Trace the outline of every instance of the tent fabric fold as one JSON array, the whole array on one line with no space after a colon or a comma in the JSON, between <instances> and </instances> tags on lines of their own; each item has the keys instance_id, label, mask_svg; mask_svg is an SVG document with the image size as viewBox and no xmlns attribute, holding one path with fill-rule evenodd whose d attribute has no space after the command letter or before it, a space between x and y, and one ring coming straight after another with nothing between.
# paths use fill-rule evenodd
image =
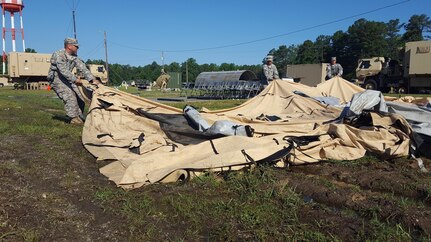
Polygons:
<instances>
[{"instance_id":1,"label":"tent fabric fold","mask_svg":"<svg viewBox=\"0 0 431 242\"><path fill-rule=\"evenodd\" d=\"M313 99L295 94L291 86L296 84L280 80L275 80L257 96L236 107L224 110L200 112L202 118L210 125L222 120L241 125L248 125L254 129L254 137L213 135L193 129L188 123L181 109L175 108L101 85L93 90L91 104L83 130L82 141L86 149L99 160L105 160L108 164L100 168L100 172L126 190L158 182L170 182L186 178L203 171L212 170L217 171L242 169L254 165L258 162L270 160L275 163L281 160L295 165L311 163L332 159L341 160L352 160L364 156L367 152L387 158L406 156L409 151L411 127L402 116L394 114L381 114L377 112L370 112L364 122L353 124L335 122L342 112L341 108L323 104ZM336 90L357 90L344 80L335 80L325 93L336 92ZM353 96L353 91L349 94L330 94L344 101ZM300 139L313 136L306 142L299 142ZM278 117L264 119L258 117ZM301 87L305 93L307 88ZM316 92L315 88L309 92Z\"/></svg>"}]
</instances>

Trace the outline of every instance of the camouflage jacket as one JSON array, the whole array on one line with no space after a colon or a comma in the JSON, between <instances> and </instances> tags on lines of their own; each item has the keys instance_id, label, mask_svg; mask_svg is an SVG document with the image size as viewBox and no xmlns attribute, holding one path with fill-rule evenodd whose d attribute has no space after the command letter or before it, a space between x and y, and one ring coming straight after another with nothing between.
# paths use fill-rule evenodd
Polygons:
<instances>
[{"instance_id":1,"label":"camouflage jacket","mask_svg":"<svg viewBox=\"0 0 431 242\"><path fill-rule=\"evenodd\" d=\"M71 83L73 83L79 78L73 73L73 69L76 68L78 72L82 74L86 80L90 81L94 79L94 77L81 60L77 56L68 54L64 48L53 53L50 60L51 64L48 74L47 80L52 81L56 78L65 79Z\"/></svg>"},{"instance_id":2,"label":"camouflage jacket","mask_svg":"<svg viewBox=\"0 0 431 242\"><path fill-rule=\"evenodd\" d=\"M342 76L343 72L343 69L341 65L337 63L333 65L329 64L327 66L327 70L326 68L327 74L327 78L331 78L337 76Z\"/></svg>"},{"instance_id":3,"label":"camouflage jacket","mask_svg":"<svg viewBox=\"0 0 431 242\"><path fill-rule=\"evenodd\" d=\"M279 79L279 74L277 69L275 65L273 64L270 65L264 64L262 68L263 69L263 73L265 80L268 80Z\"/></svg>"}]
</instances>

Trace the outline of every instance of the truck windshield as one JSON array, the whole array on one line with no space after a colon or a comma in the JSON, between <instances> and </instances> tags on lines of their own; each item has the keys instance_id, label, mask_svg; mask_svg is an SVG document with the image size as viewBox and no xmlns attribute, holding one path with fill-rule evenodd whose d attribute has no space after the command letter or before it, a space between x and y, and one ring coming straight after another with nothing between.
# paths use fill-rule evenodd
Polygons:
<instances>
[{"instance_id":1,"label":"truck windshield","mask_svg":"<svg viewBox=\"0 0 431 242\"><path fill-rule=\"evenodd\" d=\"M370 68L370 61L362 61L360 65L360 69L366 69Z\"/></svg>"}]
</instances>

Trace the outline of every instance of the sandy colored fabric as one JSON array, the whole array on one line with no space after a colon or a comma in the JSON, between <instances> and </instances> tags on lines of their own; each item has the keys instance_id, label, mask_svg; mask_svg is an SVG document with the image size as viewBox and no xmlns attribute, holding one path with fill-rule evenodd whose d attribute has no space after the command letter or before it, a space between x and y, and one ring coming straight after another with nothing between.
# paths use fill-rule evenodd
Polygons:
<instances>
[{"instance_id":1,"label":"sandy colored fabric","mask_svg":"<svg viewBox=\"0 0 431 242\"><path fill-rule=\"evenodd\" d=\"M390 101L404 103L410 103L415 104L419 106L425 106L429 103L431 103L431 98L429 97L417 97L409 96L397 97L393 97L385 96L385 101Z\"/></svg>"},{"instance_id":2,"label":"sandy colored fabric","mask_svg":"<svg viewBox=\"0 0 431 242\"><path fill-rule=\"evenodd\" d=\"M346 80L341 77L336 76L324 82L319 84L315 87L312 87L298 83L286 81L283 81L281 85L282 85L285 90L290 90L291 92L298 91L303 93L311 97L335 97L340 100L340 104L344 104L350 101L353 95L354 94L366 90Z\"/></svg>"},{"instance_id":3,"label":"sandy colored fabric","mask_svg":"<svg viewBox=\"0 0 431 242\"><path fill-rule=\"evenodd\" d=\"M339 99L341 104L346 103L350 101L353 95L353 94L364 91L364 89L342 78L337 76L337 77L332 78L316 86L316 90L317 88L323 95L321 96L336 97Z\"/></svg>"},{"instance_id":4,"label":"sandy colored fabric","mask_svg":"<svg viewBox=\"0 0 431 242\"><path fill-rule=\"evenodd\" d=\"M98 159L110 163L99 170L119 186L129 189L157 182L170 182L190 177L205 170L235 170L265 162L274 163L278 161L288 162L295 165L316 162L329 159L348 160L361 158L367 151L386 158L402 157L408 154L410 129L408 123L400 116L393 115L385 116L375 113L368 115L367 122L347 123L343 124L334 122L341 113L341 109L321 104L315 100L297 95L290 89L291 83L277 79L257 96L237 107L225 110L201 112L202 116L210 125L217 120L227 120L243 125L250 125L255 131L254 137L237 136L215 137L195 130L189 126L181 110L101 85L93 91L93 98L83 130L82 141L85 147ZM341 84L334 81L340 90L346 89ZM290 150L292 144L296 144L294 148ZM310 141L301 143L305 139Z\"/></svg>"}]
</instances>

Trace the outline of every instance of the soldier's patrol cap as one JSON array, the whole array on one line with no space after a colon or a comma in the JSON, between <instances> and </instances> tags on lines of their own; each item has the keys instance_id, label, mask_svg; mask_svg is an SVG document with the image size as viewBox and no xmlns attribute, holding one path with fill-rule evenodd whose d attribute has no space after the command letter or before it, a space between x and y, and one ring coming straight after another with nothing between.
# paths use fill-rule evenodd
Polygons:
<instances>
[{"instance_id":1,"label":"soldier's patrol cap","mask_svg":"<svg viewBox=\"0 0 431 242\"><path fill-rule=\"evenodd\" d=\"M79 47L79 43L78 43L77 39L71 38L66 38L64 41L65 46L67 44L75 45L73 46Z\"/></svg>"},{"instance_id":2,"label":"soldier's patrol cap","mask_svg":"<svg viewBox=\"0 0 431 242\"><path fill-rule=\"evenodd\" d=\"M273 56L271 55L267 55L265 59L267 60L265 61L273 61Z\"/></svg>"},{"instance_id":3,"label":"soldier's patrol cap","mask_svg":"<svg viewBox=\"0 0 431 242\"><path fill-rule=\"evenodd\" d=\"M336 57L331 57L331 61L336 61Z\"/></svg>"}]
</instances>

